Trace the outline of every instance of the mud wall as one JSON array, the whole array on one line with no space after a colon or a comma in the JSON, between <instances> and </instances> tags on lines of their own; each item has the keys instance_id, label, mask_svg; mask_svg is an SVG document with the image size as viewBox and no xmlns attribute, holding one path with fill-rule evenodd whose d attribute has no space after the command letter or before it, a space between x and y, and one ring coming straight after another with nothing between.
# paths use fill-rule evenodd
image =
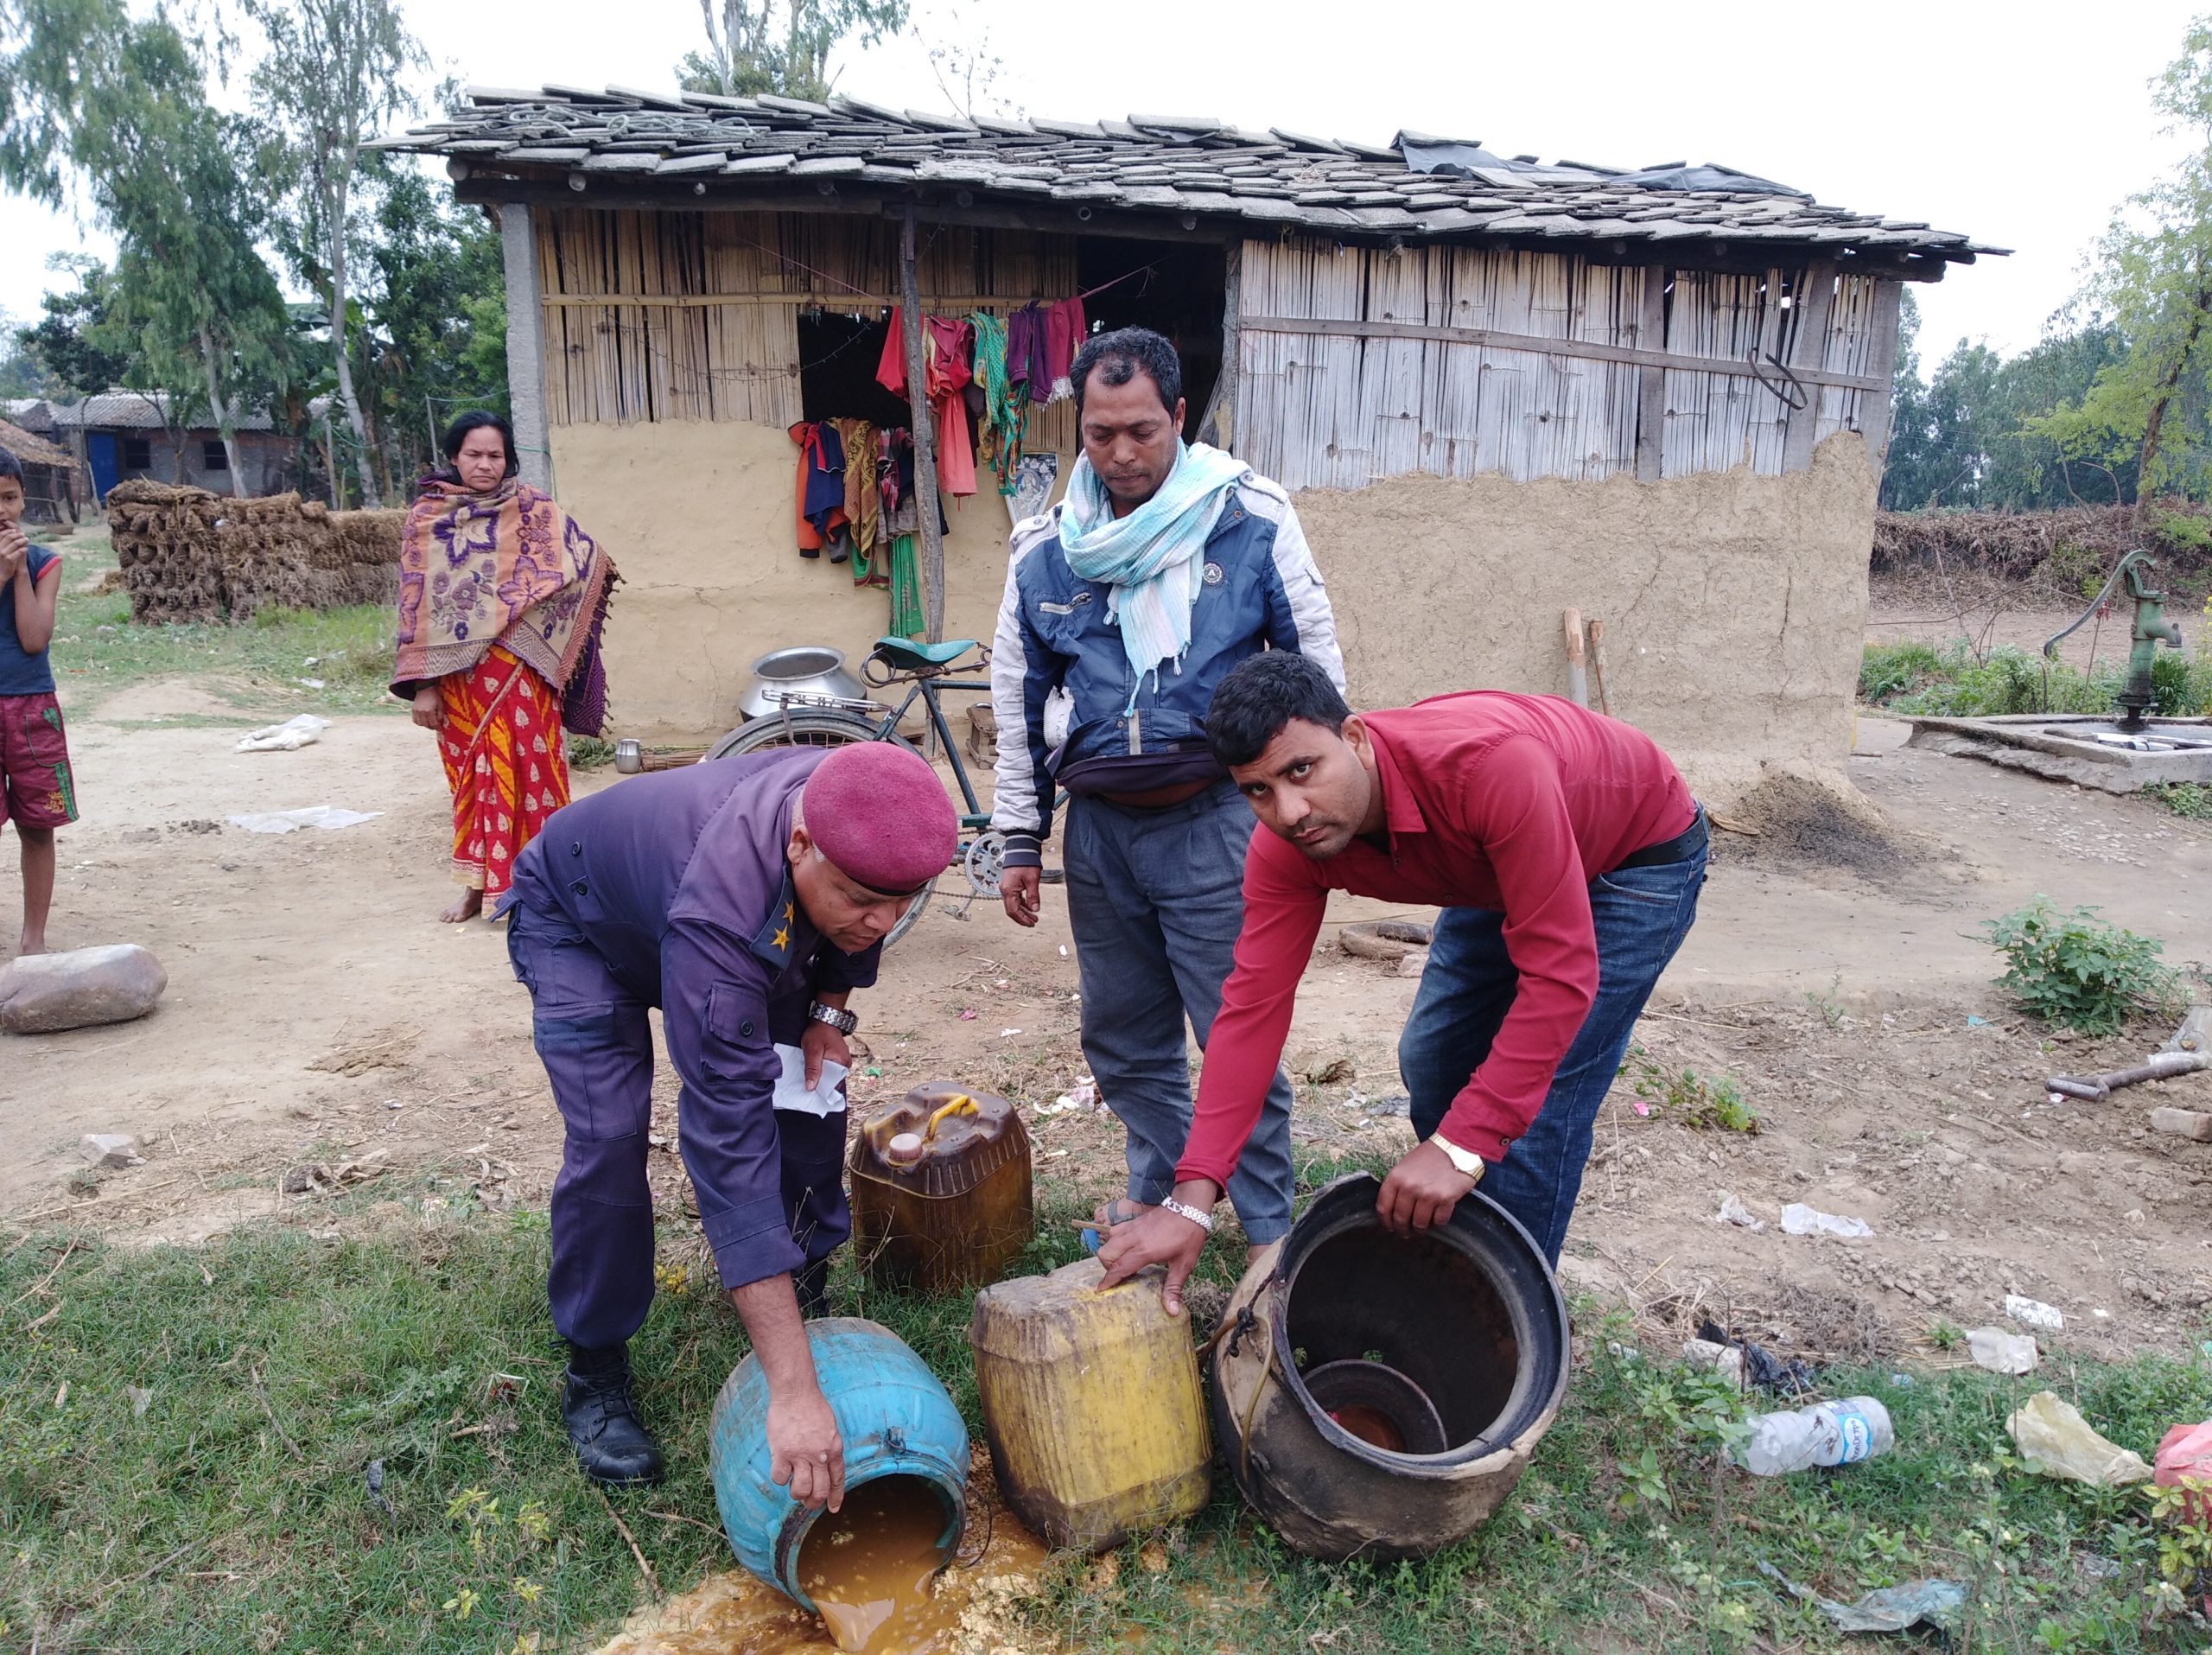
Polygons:
<instances>
[{"instance_id":1,"label":"mud wall","mask_svg":"<svg viewBox=\"0 0 2212 1655\"><path fill-rule=\"evenodd\" d=\"M1451 690L1491 687L1563 695L1568 684L1561 611L1571 606L1606 623L1607 686L1613 712L1661 741L1710 802L1723 805L1757 782L1762 764L1796 760L1834 765L1848 752L1866 602L1866 572L1877 481L1862 437L1845 431L1821 442L1808 471L1767 478L1745 468L1647 483L1402 477L1354 491L1306 490L1295 500L1327 581L1343 638L1354 707L1395 705Z\"/></svg>"},{"instance_id":2,"label":"mud wall","mask_svg":"<svg viewBox=\"0 0 2212 1655\"><path fill-rule=\"evenodd\" d=\"M798 556L792 513L798 450L784 430L755 423L669 422L556 425L551 431L555 493L564 507L610 551L623 577L607 624L606 647L613 722L620 734L671 742L709 740L734 724L753 661L772 648L823 643L844 651L855 672L872 642L889 629L888 591L855 585L846 566ZM1004 583L1009 519L1004 502L988 484L976 496L947 499L945 636L990 640ZM948 697L948 714L960 729L970 696ZM1063 483L1073 455L1061 455Z\"/></svg>"}]
</instances>

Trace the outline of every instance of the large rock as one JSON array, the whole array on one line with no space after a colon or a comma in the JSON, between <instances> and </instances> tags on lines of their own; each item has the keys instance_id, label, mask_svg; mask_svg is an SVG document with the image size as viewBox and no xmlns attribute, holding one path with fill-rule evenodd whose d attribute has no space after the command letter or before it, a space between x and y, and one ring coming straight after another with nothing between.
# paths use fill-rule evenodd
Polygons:
<instances>
[{"instance_id":1,"label":"large rock","mask_svg":"<svg viewBox=\"0 0 2212 1655\"><path fill-rule=\"evenodd\" d=\"M20 958L0 968L0 1030L16 1034L41 1034L133 1020L149 1013L167 985L166 973L154 955L136 945L117 945Z\"/></svg>"}]
</instances>

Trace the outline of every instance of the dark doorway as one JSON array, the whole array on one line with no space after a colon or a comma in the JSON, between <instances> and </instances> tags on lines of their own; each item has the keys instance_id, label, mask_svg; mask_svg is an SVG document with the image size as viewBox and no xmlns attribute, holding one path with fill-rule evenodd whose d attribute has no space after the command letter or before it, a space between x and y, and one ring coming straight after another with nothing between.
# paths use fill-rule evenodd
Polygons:
<instances>
[{"instance_id":1,"label":"dark doorway","mask_svg":"<svg viewBox=\"0 0 2212 1655\"><path fill-rule=\"evenodd\" d=\"M907 398L887 391L876 377L887 342L889 311L865 310L856 315L829 310L801 310L797 321L803 419L809 422L836 418L862 419L880 429L906 429L912 422Z\"/></svg>"},{"instance_id":2,"label":"dark doorway","mask_svg":"<svg viewBox=\"0 0 2212 1655\"><path fill-rule=\"evenodd\" d=\"M1161 333L1174 345L1181 360L1186 409L1184 434L1186 439L1195 436L1222 371L1226 273L1226 249L1213 244L1160 242L1102 237L1080 237L1077 243L1077 286L1084 295L1085 318L1093 334L1135 325Z\"/></svg>"}]
</instances>

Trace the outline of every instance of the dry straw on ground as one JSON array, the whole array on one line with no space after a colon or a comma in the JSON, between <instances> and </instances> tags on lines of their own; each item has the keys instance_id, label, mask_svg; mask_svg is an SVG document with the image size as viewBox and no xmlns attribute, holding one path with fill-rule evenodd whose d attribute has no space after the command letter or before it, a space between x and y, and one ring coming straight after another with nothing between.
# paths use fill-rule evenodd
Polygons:
<instances>
[{"instance_id":1,"label":"dry straw on ground","mask_svg":"<svg viewBox=\"0 0 2212 1655\"><path fill-rule=\"evenodd\" d=\"M247 619L261 608L321 608L394 600L403 511L337 512L292 493L238 500L197 488L133 479L117 487L107 497L112 538L136 622L145 624Z\"/></svg>"}]
</instances>

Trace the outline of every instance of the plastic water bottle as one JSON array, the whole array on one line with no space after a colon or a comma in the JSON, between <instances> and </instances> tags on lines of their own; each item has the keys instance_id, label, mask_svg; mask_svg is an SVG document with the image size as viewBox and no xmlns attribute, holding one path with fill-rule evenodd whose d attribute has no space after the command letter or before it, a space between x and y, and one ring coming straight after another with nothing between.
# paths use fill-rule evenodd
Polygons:
<instances>
[{"instance_id":1,"label":"plastic water bottle","mask_svg":"<svg viewBox=\"0 0 2212 1655\"><path fill-rule=\"evenodd\" d=\"M1848 1464L1888 1452L1894 1445L1894 1430L1885 1408L1878 1399L1862 1395L1790 1411L1768 1413L1752 1418L1751 1435L1737 1451L1737 1462L1755 1475L1780 1476L1814 1467Z\"/></svg>"}]
</instances>

